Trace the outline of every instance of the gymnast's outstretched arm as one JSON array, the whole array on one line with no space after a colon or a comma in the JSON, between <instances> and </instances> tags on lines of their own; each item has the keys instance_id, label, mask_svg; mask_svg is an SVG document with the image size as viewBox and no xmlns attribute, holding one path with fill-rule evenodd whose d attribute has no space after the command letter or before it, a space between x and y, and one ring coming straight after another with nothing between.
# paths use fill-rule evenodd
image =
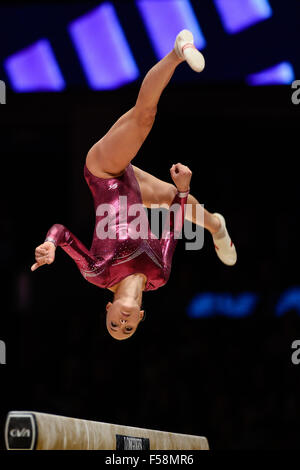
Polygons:
<instances>
[{"instance_id":1,"label":"gymnast's outstretched arm","mask_svg":"<svg viewBox=\"0 0 300 470\"><path fill-rule=\"evenodd\" d=\"M190 181L192 176L192 172L187 166L177 163L171 167L170 172L173 180L177 189L173 200L170 206L169 218L167 218L160 242L162 250L163 262L166 280L170 276L172 259L175 248L184 223L186 205L190 187Z\"/></svg>"},{"instance_id":2,"label":"gymnast's outstretched arm","mask_svg":"<svg viewBox=\"0 0 300 470\"><path fill-rule=\"evenodd\" d=\"M48 231L44 243L38 246L35 250L35 257L36 261L31 268L32 271L45 264L52 264L55 258L55 251L57 246L60 246L75 262L82 274L89 271L101 268L101 264L102 260L93 256L78 238L64 226L60 224L54 224Z\"/></svg>"}]
</instances>

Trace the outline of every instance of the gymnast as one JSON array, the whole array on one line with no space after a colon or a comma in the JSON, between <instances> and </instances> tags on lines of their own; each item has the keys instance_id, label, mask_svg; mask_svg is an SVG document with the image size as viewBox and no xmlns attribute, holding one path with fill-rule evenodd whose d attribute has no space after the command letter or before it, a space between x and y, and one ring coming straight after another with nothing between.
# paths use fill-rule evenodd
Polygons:
<instances>
[{"instance_id":1,"label":"gymnast","mask_svg":"<svg viewBox=\"0 0 300 470\"><path fill-rule=\"evenodd\" d=\"M203 55L195 48L192 33L185 29L177 35L173 50L151 68L143 80L135 105L121 117L116 122L102 138L91 147L87 154L84 166L84 176L93 196L96 213L96 223L90 251L62 224L54 224L48 231L44 242L35 249L35 262L31 267L32 271L45 264L53 263L58 245L74 260L85 279L99 287L108 289L114 293L113 301L106 304L106 324L108 332L117 340L126 339L133 335L144 316L144 312L141 308L143 292L157 289L166 284L170 275L172 257L183 225L185 217L191 221L199 224L197 207L203 211L201 219L202 225L211 233L218 257L227 265L234 265L237 258L235 247L230 238L223 215L210 213L189 193L192 173L188 167L180 163L174 164L169 171L174 184L167 183L131 164L153 126L160 96L171 78L177 66L185 60L195 72L201 72L205 66ZM169 222L164 227L160 240L152 233L147 219L148 236L136 238L129 228L134 218L130 213L130 208L137 204L149 208L153 205L178 209L170 212ZM115 236L108 237L100 236L104 221L108 221L109 229L114 229ZM127 202L127 211L125 219L121 214L120 202L123 196ZM186 209L189 205L192 209L188 215ZM107 213L100 208L107 208Z\"/></svg>"}]
</instances>

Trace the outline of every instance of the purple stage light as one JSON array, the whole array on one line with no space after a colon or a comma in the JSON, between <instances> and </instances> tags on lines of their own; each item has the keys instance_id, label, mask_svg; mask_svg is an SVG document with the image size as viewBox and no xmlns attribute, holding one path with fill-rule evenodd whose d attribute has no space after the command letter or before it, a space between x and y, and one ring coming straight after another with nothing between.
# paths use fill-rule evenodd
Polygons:
<instances>
[{"instance_id":1,"label":"purple stage light","mask_svg":"<svg viewBox=\"0 0 300 470\"><path fill-rule=\"evenodd\" d=\"M136 4L141 15L158 59L162 58L173 49L176 36L183 29L188 29L194 34L194 43L198 49L202 49L206 46L206 41L203 35L199 24L189 0L137 0Z\"/></svg>"},{"instance_id":2,"label":"purple stage light","mask_svg":"<svg viewBox=\"0 0 300 470\"><path fill-rule=\"evenodd\" d=\"M268 0L214 0L216 7L218 11L225 30L231 34L237 33L242 30L268 18L272 15L272 10Z\"/></svg>"},{"instance_id":3,"label":"purple stage light","mask_svg":"<svg viewBox=\"0 0 300 470\"><path fill-rule=\"evenodd\" d=\"M132 54L114 8L111 4L107 2L70 23L69 28L69 32L79 57L82 66L84 70L89 84L91 88L99 90L104 89L114 89L139 78L139 71Z\"/></svg>"},{"instance_id":4,"label":"purple stage light","mask_svg":"<svg viewBox=\"0 0 300 470\"><path fill-rule=\"evenodd\" d=\"M13 54L4 61L4 67L11 83L13 89L18 92L60 91L64 89L65 85L64 79L57 63L49 41L45 39L42 39L26 48Z\"/></svg>"},{"instance_id":5,"label":"purple stage light","mask_svg":"<svg viewBox=\"0 0 300 470\"><path fill-rule=\"evenodd\" d=\"M257 73L251 74L247 76L246 81L248 85L256 86L263 85L277 85L290 84L294 81L295 77L294 71L292 65L288 62L283 62L276 65L261 71Z\"/></svg>"}]
</instances>

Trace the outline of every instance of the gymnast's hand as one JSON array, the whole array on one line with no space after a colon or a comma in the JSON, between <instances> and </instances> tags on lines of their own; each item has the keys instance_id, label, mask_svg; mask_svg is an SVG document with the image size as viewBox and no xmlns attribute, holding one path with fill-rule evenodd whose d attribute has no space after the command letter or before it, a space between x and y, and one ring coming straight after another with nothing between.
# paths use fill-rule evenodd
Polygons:
<instances>
[{"instance_id":1,"label":"gymnast's hand","mask_svg":"<svg viewBox=\"0 0 300 470\"><path fill-rule=\"evenodd\" d=\"M39 267L45 264L52 264L55 258L55 252L56 248L54 244L54 243L47 241L40 245L35 249L35 257L36 263L34 263L31 267L31 271L35 270Z\"/></svg>"},{"instance_id":2,"label":"gymnast's hand","mask_svg":"<svg viewBox=\"0 0 300 470\"><path fill-rule=\"evenodd\" d=\"M171 177L179 192L185 192L189 190L190 188L190 183L192 175L192 171L186 166L181 164L182 163L176 163L178 164L173 164L173 165L170 170Z\"/></svg>"}]
</instances>

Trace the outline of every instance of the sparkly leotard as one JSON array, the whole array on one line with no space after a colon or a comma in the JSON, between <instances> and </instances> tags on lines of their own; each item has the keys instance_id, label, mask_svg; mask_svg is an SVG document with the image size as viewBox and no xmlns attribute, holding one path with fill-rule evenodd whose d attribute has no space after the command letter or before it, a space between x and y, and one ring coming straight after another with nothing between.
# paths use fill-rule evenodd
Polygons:
<instances>
[{"instance_id":1,"label":"sparkly leotard","mask_svg":"<svg viewBox=\"0 0 300 470\"><path fill-rule=\"evenodd\" d=\"M84 164L84 176L93 196L96 215L96 221L92 244L89 251L77 237L61 224L54 224L47 233L45 241L51 241L62 248L75 262L81 273L86 280L102 288L110 288L129 275L136 273L143 273L147 279L144 291L155 290L164 285L169 279L173 254L178 240L177 236L181 231L183 226L185 205L187 201L187 193L177 193L171 205L176 209L169 212L171 218L167 221L160 240L151 232L146 212L143 206L140 188L131 164L129 164L124 173L118 177L106 179L97 177L90 172ZM137 220L144 229L140 231L140 237L135 236L138 231ZM105 232L104 227L109 227Z\"/></svg>"}]
</instances>

